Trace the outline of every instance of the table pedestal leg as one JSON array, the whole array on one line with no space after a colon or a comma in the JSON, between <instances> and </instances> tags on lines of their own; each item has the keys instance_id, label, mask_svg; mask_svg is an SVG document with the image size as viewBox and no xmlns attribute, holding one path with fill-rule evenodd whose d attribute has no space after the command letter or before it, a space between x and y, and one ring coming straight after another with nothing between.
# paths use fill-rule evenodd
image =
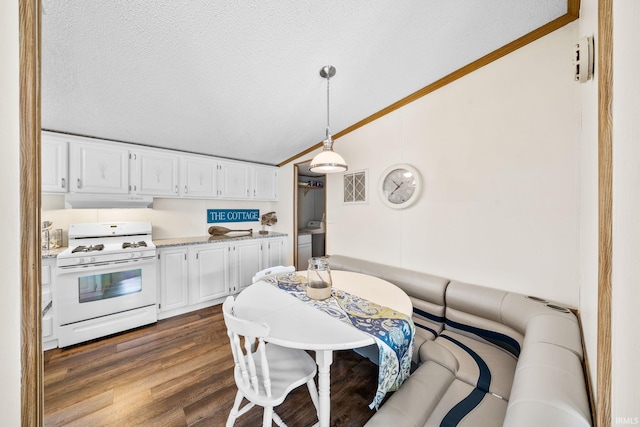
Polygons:
<instances>
[{"instance_id":1,"label":"table pedestal leg","mask_svg":"<svg viewBox=\"0 0 640 427\"><path fill-rule=\"evenodd\" d=\"M328 350L318 351L316 351L316 362L318 366L318 383L319 405L319 427L330 427L330 366L332 362L332 351Z\"/></svg>"}]
</instances>

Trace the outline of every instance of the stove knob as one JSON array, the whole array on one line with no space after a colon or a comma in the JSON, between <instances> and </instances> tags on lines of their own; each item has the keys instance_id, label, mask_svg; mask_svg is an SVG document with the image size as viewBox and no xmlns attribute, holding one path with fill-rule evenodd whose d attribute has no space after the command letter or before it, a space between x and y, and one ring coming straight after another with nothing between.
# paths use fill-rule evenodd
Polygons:
<instances>
[{"instance_id":1,"label":"stove knob","mask_svg":"<svg viewBox=\"0 0 640 427\"><path fill-rule=\"evenodd\" d=\"M85 261L85 259L83 258L79 258L78 263L79 264L83 264Z\"/></svg>"},{"instance_id":2,"label":"stove knob","mask_svg":"<svg viewBox=\"0 0 640 427\"><path fill-rule=\"evenodd\" d=\"M142 253L141 252L137 252L136 255L137 257L141 257L142 255Z\"/></svg>"},{"instance_id":3,"label":"stove knob","mask_svg":"<svg viewBox=\"0 0 640 427\"><path fill-rule=\"evenodd\" d=\"M96 258L95 257L91 257L89 261L91 262L95 262Z\"/></svg>"},{"instance_id":4,"label":"stove knob","mask_svg":"<svg viewBox=\"0 0 640 427\"><path fill-rule=\"evenodd\" d=\"M130 258L134 258L135 257L135 253L133 252L132 251L129 255Z\"/></svg>"}]
</instances>

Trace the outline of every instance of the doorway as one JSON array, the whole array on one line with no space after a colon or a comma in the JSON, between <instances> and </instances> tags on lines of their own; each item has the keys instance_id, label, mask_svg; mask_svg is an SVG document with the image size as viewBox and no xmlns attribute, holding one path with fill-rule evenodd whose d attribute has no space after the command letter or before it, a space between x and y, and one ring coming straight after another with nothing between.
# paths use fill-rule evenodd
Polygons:
<instances>
[{"instance_id":1,"label":"doorway","mask_svg":"<svg viewBox=\"0 0 640 427\"><path fill-rule=\"evenodd\" d=\"M326 256L326 175L309 171L310 160L294 164L294 240L293 245L294 251L294 263L297 270L306 270L309 257Z\"/></svg>"}]
</instances>

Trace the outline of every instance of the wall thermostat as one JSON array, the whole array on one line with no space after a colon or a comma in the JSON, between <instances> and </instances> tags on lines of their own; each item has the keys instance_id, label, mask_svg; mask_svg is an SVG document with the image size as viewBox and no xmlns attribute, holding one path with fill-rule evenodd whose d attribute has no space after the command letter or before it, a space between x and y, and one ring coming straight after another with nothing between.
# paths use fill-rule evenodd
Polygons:
<instances>
[{"instance_id":1,"label":"wall thermostat","mask_svg":"<svg viewBox=\"0 0 640 427\"><path fill-rule=\"evenodd\" d=\"M573 63L574 67L574 80L583 83L589 80L593 77L594 67L594 46L593 37L582 37L575 46Z\"/></svg>"}]
</instances>

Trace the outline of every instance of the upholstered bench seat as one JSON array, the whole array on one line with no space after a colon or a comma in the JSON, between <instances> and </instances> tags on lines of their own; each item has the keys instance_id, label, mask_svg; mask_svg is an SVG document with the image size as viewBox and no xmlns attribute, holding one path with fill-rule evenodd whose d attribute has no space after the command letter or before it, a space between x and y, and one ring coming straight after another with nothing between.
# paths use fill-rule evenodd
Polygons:
<instances>
[{"instance_id":1,"label":"upholstered bench seat","mask_svg":"<svg viewBox=\"0 0 640 427\"><path fill-rule=\"evenodd\" d=\"M334 254L330 259L331 268L356 271L377 276L396 284L410 296L413 306L412 318L416 327L413 360L418 367L396 392L391 395L365 427L487 427L592 426L592 421L583 367L582 337L578 320L573 312L563 307L516 293L450 280L436 276Z\"/></svg>"}]
</instances>

